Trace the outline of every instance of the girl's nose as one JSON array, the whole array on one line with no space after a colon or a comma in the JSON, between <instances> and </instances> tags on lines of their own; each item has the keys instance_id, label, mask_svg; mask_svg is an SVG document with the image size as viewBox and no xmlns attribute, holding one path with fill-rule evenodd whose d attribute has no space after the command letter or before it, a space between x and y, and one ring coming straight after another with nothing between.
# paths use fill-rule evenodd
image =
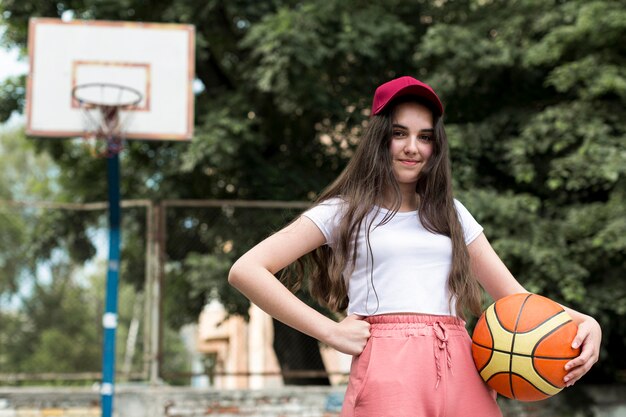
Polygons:
<instances>
[{"instance_id":1,"label":"girl's nose","mask_svg":"<svg viewBox=\"0 0 626 417\"><path fill-rule=\"evenodd\" d=\"M417 141L417 137L415 136L409 136L407 139L404 150L406 154L414 154L418 152Z\"/></svg>"}]
</instances>

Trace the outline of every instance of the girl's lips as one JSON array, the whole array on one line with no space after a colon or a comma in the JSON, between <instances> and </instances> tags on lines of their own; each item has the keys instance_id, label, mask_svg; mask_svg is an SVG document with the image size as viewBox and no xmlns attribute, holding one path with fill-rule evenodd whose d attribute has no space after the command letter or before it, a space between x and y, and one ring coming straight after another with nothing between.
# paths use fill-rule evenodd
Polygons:
<instances>
[{"instance_id":1,"label":"girl's lips","mask_svg":"<svg viewBox=\"0 0 626 417\"><path fill-rule=\"evenodd\" d=\"M417 164L419 162L415 160L399 160L400 163L404 165L413 166Z\"/></svg>"}]
</instances>

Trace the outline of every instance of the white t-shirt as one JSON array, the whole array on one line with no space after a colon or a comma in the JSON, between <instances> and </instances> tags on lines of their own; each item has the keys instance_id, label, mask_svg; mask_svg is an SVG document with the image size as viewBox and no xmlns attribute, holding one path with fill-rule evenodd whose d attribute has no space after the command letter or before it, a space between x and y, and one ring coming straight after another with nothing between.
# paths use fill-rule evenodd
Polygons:
<instances>
[{"instance_id":1,"label":"white t-shirt","mask_svg":"<svg viewBox=\"0 0 626 417\"><path fill-rule=\"evenodd\" d=\"M362 226L357 237L357 257L354 270L349 274L349 265L344 273L349 297L348 314L356 314L364 316L393 313L419 313L441 315L456 315L454 305L450 305L447 281L451 266L452 250L451 240L446 236L433 233L424 228L419 219L417 211L396 213L386 224L378 225L388 212L385 208L374 207L366 217L364 224L371 224L370 238L371 254L367 248L366 227ZM334 233L340 222L343 210L348 204L340 198L331 198L306 211L303 215L312 220L324 235L329 246L333 249L334 241ZM471 243L484 230L458 200L453 200L461 222L466 244Z\"/></svg>"}]
</instances>

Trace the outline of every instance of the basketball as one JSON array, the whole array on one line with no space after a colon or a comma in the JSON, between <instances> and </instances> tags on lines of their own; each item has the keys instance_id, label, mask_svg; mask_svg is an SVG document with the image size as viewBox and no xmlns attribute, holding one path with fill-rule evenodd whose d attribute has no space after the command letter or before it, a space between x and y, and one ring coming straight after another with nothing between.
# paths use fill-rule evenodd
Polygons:
<instances>
[{"instance_id":1,"label":"basketball","mask_svg":"<svg viewBox=\"0 0 626 417\"><path fill-rule=\"evenodd\" d=\"M473 332L472 355L479 373L489 386L505 397L522 401L538 401L554 395L561 391L564 386L563 378L566 374L564 367L567 362L579 355L580 349L572 349L571 344L577 332L577 326L561 306L547 298L535 294L521 293L505 297L490 305L480 317Z\"/></svg>"}]
</instances>

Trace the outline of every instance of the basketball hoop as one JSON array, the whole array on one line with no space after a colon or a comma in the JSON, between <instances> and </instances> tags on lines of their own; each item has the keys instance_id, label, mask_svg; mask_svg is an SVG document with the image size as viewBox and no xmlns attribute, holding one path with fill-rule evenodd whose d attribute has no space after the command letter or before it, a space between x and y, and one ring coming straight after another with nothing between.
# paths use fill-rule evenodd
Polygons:
<instances>
[{"instance_id":1,"label":"basketball hoop","mask_svg":"<svg viewBox=\"0 0 626 417\"><path fill-rule=\"evenodd\" d=\"M78 104L84 116L84 132L83 137L93 156L102 157L108 157L120 153L123 148L123 144L125 137L125 128L130 118L130 110L134 109L143 97L141 93L133 88L112 83L88 83L75 86L72 90L72 97ZM125 113L121 114L124 109Z\"/></svg>"}]
</instances>

